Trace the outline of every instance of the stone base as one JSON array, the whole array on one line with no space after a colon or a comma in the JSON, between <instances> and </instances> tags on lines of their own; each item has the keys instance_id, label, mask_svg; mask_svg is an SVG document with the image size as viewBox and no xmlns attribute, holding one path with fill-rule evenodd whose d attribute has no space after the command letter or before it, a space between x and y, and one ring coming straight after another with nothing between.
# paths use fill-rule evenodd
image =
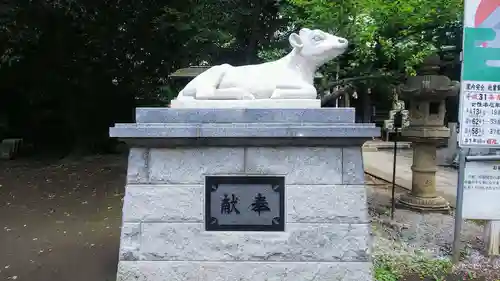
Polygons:
<instances>
[{"instance_id":1,"label":"stone base","mask_svg":"<svg viewBox=\"0 0 500 281\"><path fill-rule=\"evenodd\" d=\"M129 157L126 193L124 197L122 235L120 245L118 281L203 280L251 281L274 280L290 281L303 280L348 280L371 281L371 258L370 226L368 217L360 147L223 147L219 148L207 147L185 148L132 148ZM285 231L257 232L206 231L204 221L204 179L206 175L229 175L285 175Z\"/></svg>"},{"instance_id":2,"label":"stone base","mask_svg":"<svg viewBox=\"0 0 500 281\"><path fill-rule=\"evenodd\" d=\"M448 201L440 196L426 198L415 196L410 193L401 196L397 202L397 207L416 211L427 212L438 212L449 213L451 209Z\"/></svg>"},{"instance_id":3,"label":"stone base","mask_svg":"<svg viewBox=\"0 0 500 281\"><path fill-rule=\"evenodd\" d=\"M205 109L146 109L137 111L136 124L118 124L110 130L111 136L124 138L131 147L128 161L127 180L124 199L117 281L262 281L266 280L287 281L315 280L320 281L341 280L372 281L370 227L364 178L361 146L364 141L380 133L374 126L355 123L353 109ZM280 214L283 218L284 230L268 231L207 231L206 225L205 176L285 176L285 185ZM297 100L263 101L257 102L298 104ZM309 102L320 102L300 100L302 108ZM313 142L326 139L321 145ZM227 101L226 105L241 101ZM329 128L335 128L336 132L328 132Z\"/></svg>"},{"instance_id":4,"label":"stone base","mask_svg":"<svg viewBox=\"0 0 500 281\"><path fill-rule=\"evenodd\" d=\"M372 280L372 271L370 263L362 262L330 262L308 263L278 262L267 263L257 262L147 262L119 262L117 281L172 281L176 280L197 281L232 281L241 280L262 281L266 280L281 281L299 281L308 280L323 281L340 280L347 281Z\"/></svg>"},{"instance_id":5,"label":"stone base","mask_svg":"<svg viewBox=\"0 0 500 281\"><path fill-rule=\"evenodd\" d=\"M175 99L171 101L170 107L173 108L240 108L264 108L268 109L273 108L281 108L279 109L292 108L302 109L309 108L321 108L321 100L317 99L267 99L245 100L213 100L179 99Z\"/></svg>"}]
</instances>

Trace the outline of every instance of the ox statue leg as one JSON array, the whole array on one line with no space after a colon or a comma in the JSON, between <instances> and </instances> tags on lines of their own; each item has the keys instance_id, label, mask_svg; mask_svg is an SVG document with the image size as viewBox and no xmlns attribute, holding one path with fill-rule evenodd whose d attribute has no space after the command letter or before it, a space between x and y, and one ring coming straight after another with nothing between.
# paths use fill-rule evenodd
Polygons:
<instances>
[{"instance_id":1,"label":"ox statue leg","mask_svg":"<svg viewBox=\"0 0 500 281\"><path fill-rule=\"evenodd\" d=\"M196 77L184 88L180 95L185 99L210 100L248 100L255 99L251 93L243 89L235 87L227 88L218 88L225 74L233 69L234 67L228 64L223 64L221 65L215 66L207 70Z\"/></svg>"},{"instance_id":2,"label":"ox statue leg","mask_svg":"<svg viewBox=\"0 0 500 281\"><path fill-rule=\"evenodd\" d=\"M224 88L222 89L216 89L214 95L211 99L224 100L252 100L256 98L249 92L244 89L238 88Z\"/></svg>"},{"instance_id":3,"label":"ox statue leg","mask_svg":"<svg viewBox=\"0 0 500 281\"><path fill-rule=\"evenodd\" d=\"M221 80L225 73L234 67L228 64L222 64L210 68L200 74L190 81L178 95L178 99L211 99L215 94L215 92Z\"/></svg>"},{"instance_id":4,"label":"ox statue leg","mask_svg":"<svg viewBox=\"0 0 500 281\"><path fill-rule=\"evenodd\" d=\"M313 86L309 85L286 85L280 86L279 84L273 92L271 99L317 99L317 91Z\"/></svg>"}]
</instances>

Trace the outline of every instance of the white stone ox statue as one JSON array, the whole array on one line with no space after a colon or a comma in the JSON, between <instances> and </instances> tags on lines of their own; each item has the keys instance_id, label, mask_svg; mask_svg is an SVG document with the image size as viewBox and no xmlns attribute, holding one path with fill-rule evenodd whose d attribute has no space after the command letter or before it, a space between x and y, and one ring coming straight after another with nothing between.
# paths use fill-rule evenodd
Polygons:
<instances>
[{"instance_id":1,"label":"white stone ox statue","mask_svg":"<svg viewBox=\"0 0 500 281\"><path fill-rule=\"evenodd\" d=\"M179 93L177 100L245 100L268 99L317 99L317 92L313 84L314 75L318 68L327 62L344 53L348 45L347 40L322 31L303 28L298 34L294 33L289 36L289 41L293 49L289 54L278 60L260 64L234 67L228 64L224 64L212 67L196 77Z\"/></svg>"}]
</instances>

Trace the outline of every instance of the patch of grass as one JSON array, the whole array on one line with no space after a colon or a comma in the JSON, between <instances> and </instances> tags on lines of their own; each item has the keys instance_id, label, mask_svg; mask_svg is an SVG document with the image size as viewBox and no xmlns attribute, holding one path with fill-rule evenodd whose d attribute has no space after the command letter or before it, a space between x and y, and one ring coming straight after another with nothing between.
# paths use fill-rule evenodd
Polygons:
<instances>
[{"instance_id":1,"label":"patch of grass","mask_svg":"<svg viewBox=\"0 0 500 281\"><path fill-rule=\"evenodd\" d=\"M400 240L396 237L386 237L385 227L376 222L371 223L376 226L374 233L375 236L373 253L372 257L373 259L375 279L378 281L398 281L410 276L418 276L422 280L427 280L431 279L437 281L442 280L452 272L452 261L448 258L436 258L432 252L424 249L420 250Z\"/></svg>"},{"instance_id":2,"label":"patch of grass","mask_svg":"<svg viewBox=\"0 0 500 281\"><path fill-rule=\"evenodd\" d=\"M418 275L422 279L430 278L436 281L445 280L445 277L451 272L452 264L449 259L433 259L424 255L422 255L418 254L405 256L397 255L389 255L387 254L374 256L374 267L375 279L378 281L397 281L408 275Z\"/></svg>"},{"instance_id":3,"label":"patch of grass","mask_svg":"<svg viewBox=\"0 0 500 281\"><path fill-rule=\"evenodd\" d=\"M375 280L380 281L396 281L403 277L401 273L394 267L393 267L391 262L387 259L387 260L378 259L380 260L375 260L374 272L375 276Z\"/></svg>"},{"instance_id":4,"label":"patch of grass","mask_svg":"<svg viewBox=\"0 0 500 281\"><path fill-rule=\"evenodd\" d=\"M486 225L488 221L486 220L471 219L466 221L469 221L476 224L481 226L485 226Z\"/></svg>"}]
</instances>

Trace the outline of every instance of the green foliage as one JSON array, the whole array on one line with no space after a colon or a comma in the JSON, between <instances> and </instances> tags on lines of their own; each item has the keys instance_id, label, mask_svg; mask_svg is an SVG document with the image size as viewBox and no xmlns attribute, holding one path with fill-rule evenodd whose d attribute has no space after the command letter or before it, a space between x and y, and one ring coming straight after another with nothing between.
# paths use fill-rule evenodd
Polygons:
<instances>
[{"instance_id":1,"label":"green foliage","mask_svg":"<svg viewBox=\"0 0 500 281\"><path fill-rule=\"evenodd\" d=\"M387 0L350 0L334 1L312 0L288 0L289 5L282 10L295 20L297 26L307 26L329 30L347 38L351 45L350 52L344 56L340 58L341 77L347 77L378 74L385 75L404 74L411 75L415 74L415 69L427 55L435 51L451 37L458 37L460 32L453 28L451 33L449 27L460 22L464 5L461 0L444 0L440 1L422 0L401 1ZM330 76L335 72L335 68L329 67Z\"/></svg>"},{"instance_id":2,"label":"green foliage","mask_svg":"<svg viewBox=\"0 0 500 281\"><path fill-rule=\"evenodd\" d=\"M259 51L258 55L261 60L266 61L271 61L276 60L286 55L287 54L287 50L279 48L275 48L271 49L264 49Z\"/></svg>"},{"instance_id":3,"label":"green foliage","mask_svg":"<svg viewBox=\"0 0 500 281\"><path fill-rule=\"evenodd\" d=\"M420 276L420 279L431 278L436 281L440 280L444 280L445 276L451 272L452 264L449 259L433 259L427 256L418 253L414 255L375 255L374 262L375 279L378 281L397 281L404 277L415 274Z\"/></svg>"},{"instance_id":4,"label":"green foliage","mask_svg":"<svg viewBox=\"0 0 500 281\"><path fill-rule=\"evenodd\" d=\"M165 86L160 87L160 94L161 98L164 103L164 105L167 105L169 101L176 97L178 93L173 87L169 85L165 85Z\"/></svg>"},{"instance_id":5,"label":"green foliage","mask_svg":"<svg viewBox=\"0 0 500 281\"><path fill-rule=\"evenodd\" d=\"M380 281L398 281L400 277L401 276L396 275L396 273L390 268L381 267L377 267L376 269L375 267L375 280Z\"/></svg>"},{"instance_id":6,"label":"green foliage","mask_svg":"<svg viewBox=\"0 0 500 281\"><path fill-rule=\"evenodd\" d=\"M176 69L190 65L228 63L239 64L259 61L259 45L263 48L270 46L274 32L283 25L283 20L277 16L278 9L274 0L250 1L220 0L153 1L111 0L94 2L86 0L48 0L36 1L20 0L1 5L0 15L0 115L9 125L5 136L23 137L28 142L36 142L39 146L53 145L56 149L81 147L97 151L108 140L108 127L116 122L129 122L133 120L134 106L164 106L175 95L174 90L161 89L168 81L167 76Z\"/></svg>"},{"instance_id":7,"label":"green foliage","mask_svg":"<svg viewBox=\"0 0 500 281\"><path fill-rule=\"evenodd\" d=\"M107 143L108 128L114 121L121 120L126 121L131 120L136 97L154 96L160 78L158 74L163 70L171 71L178 61L168 56L168 44L164 37L151 23L161 12L161 6L154 2L140 1L104 1L96 2L69 0L58 0L33 1L19 0L2 6L1 20L4 24L0 30L0 85L1 112L5 114L10 125L8 135L25 138L26 141L57 148L85 147L85 150L98 150Z\"/></svg>"},{"instance_id":8,"label":"green foliage","mask_svg":"<svg viewBox=\"0 0 500 281\"><path fill-rule=\"evenodd\" d=\"M221 1L217 0L195 1L191 0L186 2L180 1L176 4L186 7L186 3L190 3L189 7L181 10L172 8L173 3L164 8L164 14L155 21L162 30L174 27L174 29L182 31L186 37L185 42L176 43L186 49L182 53L191 54L190 64L198 64L203 60L210 64L225 63L239 64L259 62L258 53L260 49L268 47L272 42L275 31L285 24L286 20L279 17L278 12L278 7L275 0L262 0L258 1L248 0L235 0Z\"/></svg>"}]
</instances>

